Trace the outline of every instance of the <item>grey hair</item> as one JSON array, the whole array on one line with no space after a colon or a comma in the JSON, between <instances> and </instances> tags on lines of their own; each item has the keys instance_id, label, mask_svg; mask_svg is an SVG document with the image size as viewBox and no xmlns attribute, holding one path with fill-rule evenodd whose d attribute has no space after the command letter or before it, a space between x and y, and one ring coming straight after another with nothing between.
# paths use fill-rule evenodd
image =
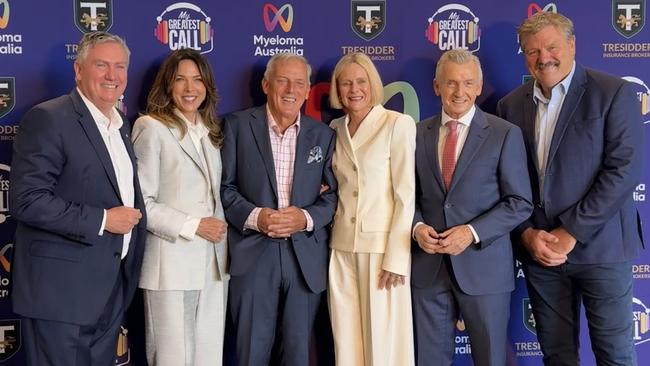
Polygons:
<instances>
[{"instance_id":1,"label":"grey hair","mask_svg":"<svg viewBox=\"0 0 650 366\"><path fill-rule=\"evenodd\" d=\"M79 42L77 50L77 57L75 62L82 65L90 49L91 49L97 45L110 42L114 42L117 43L123 47L127 55L127 64L130 57L130 51L124 40L120 37L116 35L107 32L99 31L94 32L86 33Z\"/></svg>"},{"instance_id":2,"label":"grey hair","mask_svg":"<svg viewBox=\"0 0 650 366\"><path fill-rule=\"evenodd\" d=\"M268 81L271 75L275 70L277 62L284 61L288 61L294 59L301 61L305 65L307 69L307 80L308 86L310 83L312 69L306 58L302 56L295 53L287 52L277 53L271 57L267 63L266 68L264 74L264 79Z\"/></svg>"},{"instance_id":3,"label":"grey hair","mask_svg":"<svg viewBox=\"0 0 650 366\"><path fill-rule=\"evenodd\" d=\"M524 46L524 42L527 37L535 34L547 26L552 26L556 28L565 35L566 39L569 40L574 36L574 27L573 22L562 14L550 12L539 12L523 21L517 30L520 45L523 51L525 51Z\"/></svg>"},{"instance_id":4,"label":"grey hair","mask_svg":"<svg viewBox=\"0 0 650 366\"><path fill-rule=\"evenodd\" d=\"M465 49L452 49L444 52L438 61L436 67L436 73L435 78L438 79L442 74L442 68L445 63L450 62L460 65L466 64L470 62L475 63L478 69L478 76L480 81L484 80L481 66L479 58L469 51Z\"/></svg>"}]
</instances>

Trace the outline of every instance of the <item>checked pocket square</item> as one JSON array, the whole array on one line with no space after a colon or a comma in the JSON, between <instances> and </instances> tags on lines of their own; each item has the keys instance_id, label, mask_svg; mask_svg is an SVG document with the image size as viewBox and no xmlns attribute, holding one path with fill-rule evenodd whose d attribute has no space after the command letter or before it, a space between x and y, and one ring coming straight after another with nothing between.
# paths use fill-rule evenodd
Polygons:
<instances>
[{"instance_id":1,"label":"checked pocket square","mask_svg":"<svg viewBox=\"0 0 650 366\"><path fill-rule=\"evenodd\" d=\"M320 163L323 159L322 150L320 146L315 146L310 150L308 159L307 164L310 164L316 162L316 163Z\"/></svg>"}]
</instances>

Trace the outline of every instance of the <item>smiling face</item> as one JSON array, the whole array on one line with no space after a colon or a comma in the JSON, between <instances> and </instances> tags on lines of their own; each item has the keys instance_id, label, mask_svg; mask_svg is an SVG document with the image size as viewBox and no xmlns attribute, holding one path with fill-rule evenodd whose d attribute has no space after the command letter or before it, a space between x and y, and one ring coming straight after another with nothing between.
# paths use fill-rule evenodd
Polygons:
<instances>
[{"instance_id":1,"label":"smiling face","mask_svg":"<svg viewBox=\"0 0 650 366\"><path fill-rule=\"evenodd\" d=\"M549 97L551 89L565 78L571 71L575 57L575 36L568 37L564 34L555 26L547 26L535 33L527 36L522 43L522 48L525 55L525 59L526 65L530 73L542 88L543 94Z\"/></svg>"},{"instance_id":2,"label":"smiling face","mask_svg":"<svg viewBox=\"0 0 650 366\"><path fill-rule=\"evenodd\" d=\"M337 79L338 90L341 103L345 109L347 113L365 116L372 107L372 91L371 86L367 72L357 63L350 63L342 69Z\"/></svg>"},{"instance_id":3,"label":"smiling face","mask_svg":"<svg viewBox=\"0 0 650 366\"><path fill-rule=\"evenodd\" d=\"M474 62L466 62L461 65L447 60L442 66L440 75L434 80L434 88L436 95L441 97L443 109L447 115L454 119L458 119L467 113L474 104L482 89L482 80L480 79L478 65Z\"/></svg>"},{"instance_id":4,"label":"smiling face","mask_svg":"<svg viewBox=\"0 0 650 366\"><path fill-rule=\"evenodd\" d=\"M294 58L277 60L270 74L262 80L262 84L263 90L267 97L268 106L271 113L278 124L286 127L294 123L298 116L303 103L307 100L310 85L309 82L307 66L300 59Z\"/></svg>"},{"instance_id":5,"label":"smiling face","mask_svg":"<svg viewBox=\"0 0 650 366\"><path fill-rule=\"evenodd\" d=\"M97 44L89 50L82 64L75 62L74 66L76 82L83 95L95 105L104 115L109 116L113 107L125 90L127 83L128 55L123 46L116 42L107 42Z\"/></svg>"},{"instance_id":6,"label":"smiling face","mask_svg":"<svg viewBox=\"0 0 650 366\"><path fill-rule=\"evenodd\" d=\"M206 89L201 75L199 69L194 61L186 59L180 61L172 85L172 97L175 107L191 122L196 122L196 118L197 112L206 97Z\"/></svg>"}]
</instances>

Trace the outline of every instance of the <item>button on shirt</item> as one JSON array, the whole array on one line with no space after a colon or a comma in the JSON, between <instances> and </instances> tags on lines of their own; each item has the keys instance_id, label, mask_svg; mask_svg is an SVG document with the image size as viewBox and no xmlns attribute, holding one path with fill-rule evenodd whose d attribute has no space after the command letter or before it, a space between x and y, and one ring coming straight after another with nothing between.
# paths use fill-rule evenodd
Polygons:
<instances>
[{"instance_id":1,"label":"button on shirt","mask_svg":"<svg viewBox=\"0 0 650 366\"><path fill-rule=\"evenodd\" d=\"M92 102L85 97L81 90L77 89L84 103L90 112L97 126L109 154L116 178L121 199L124 206L130 207L134 207L134 198L135 194L133 182L134 180L134 173L132 161L127 151L119 129L123 126L122 118L113 107L110 119L105 116ZM121 256L123 259L127 254L132 233L130 232L124 235ZM101 227L99 231L99 236L103 235L106 223L107 215L107 210L105 209Z\"/></svg>"},{"instance_id":2,"label":"button on shirt","mask_svg":"<svg viewBox=\"0 0 650 366\"><path fill-rule=\"evenodd\" d=\"M543 199L544 183L547 167L549 151L557 121L566 95L570 85L575 69L575 61L572 69L567 77L551 89L551 98L546 98L543 94L540 86L536 81L534 85L533 99L537 107L535 126L536 160L539 182L540 199Z\"/></svg>"},{"instance_id":3,"label":"button on shirt","mask_svg":"<svg viewBox=\"0 0 650 366\"><path fill-rule=\"evenodd\" d=\"M300 114L295 123L290 126L282 133L279 127L273 117L267 105L266 110L267 114L268 128L273 156L278 194L278 209L289 207L294 173L294 167L297 139L300 129ZM259 214L261 207L256 207L249 215L244 226L245 229L251 229L259 231L257 224ZM313 221L307 210L302 210L307 222L306 231L313 231Z\"/></svg>"}]
</instances>

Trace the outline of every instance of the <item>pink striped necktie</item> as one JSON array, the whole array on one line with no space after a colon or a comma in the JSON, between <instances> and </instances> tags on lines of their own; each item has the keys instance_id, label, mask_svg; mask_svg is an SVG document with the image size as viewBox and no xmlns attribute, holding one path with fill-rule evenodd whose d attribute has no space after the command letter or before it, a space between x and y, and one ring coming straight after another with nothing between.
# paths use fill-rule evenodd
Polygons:
<instances>
[{"instance_id":1,"label":"pink striped necktie","mask_svg":"<svg viewBox=\"0 0 650 366\"><path fill-rule=\"evenodd\" d=\"M456 163L456 148L458 137L458 133L457 129L458 125L458 121L452 120L447 122L446 127L447 125L448 131L443 148L442 163L442 172L444 184L447 191L449 190Z\"/></svg>"}]
</instances>

